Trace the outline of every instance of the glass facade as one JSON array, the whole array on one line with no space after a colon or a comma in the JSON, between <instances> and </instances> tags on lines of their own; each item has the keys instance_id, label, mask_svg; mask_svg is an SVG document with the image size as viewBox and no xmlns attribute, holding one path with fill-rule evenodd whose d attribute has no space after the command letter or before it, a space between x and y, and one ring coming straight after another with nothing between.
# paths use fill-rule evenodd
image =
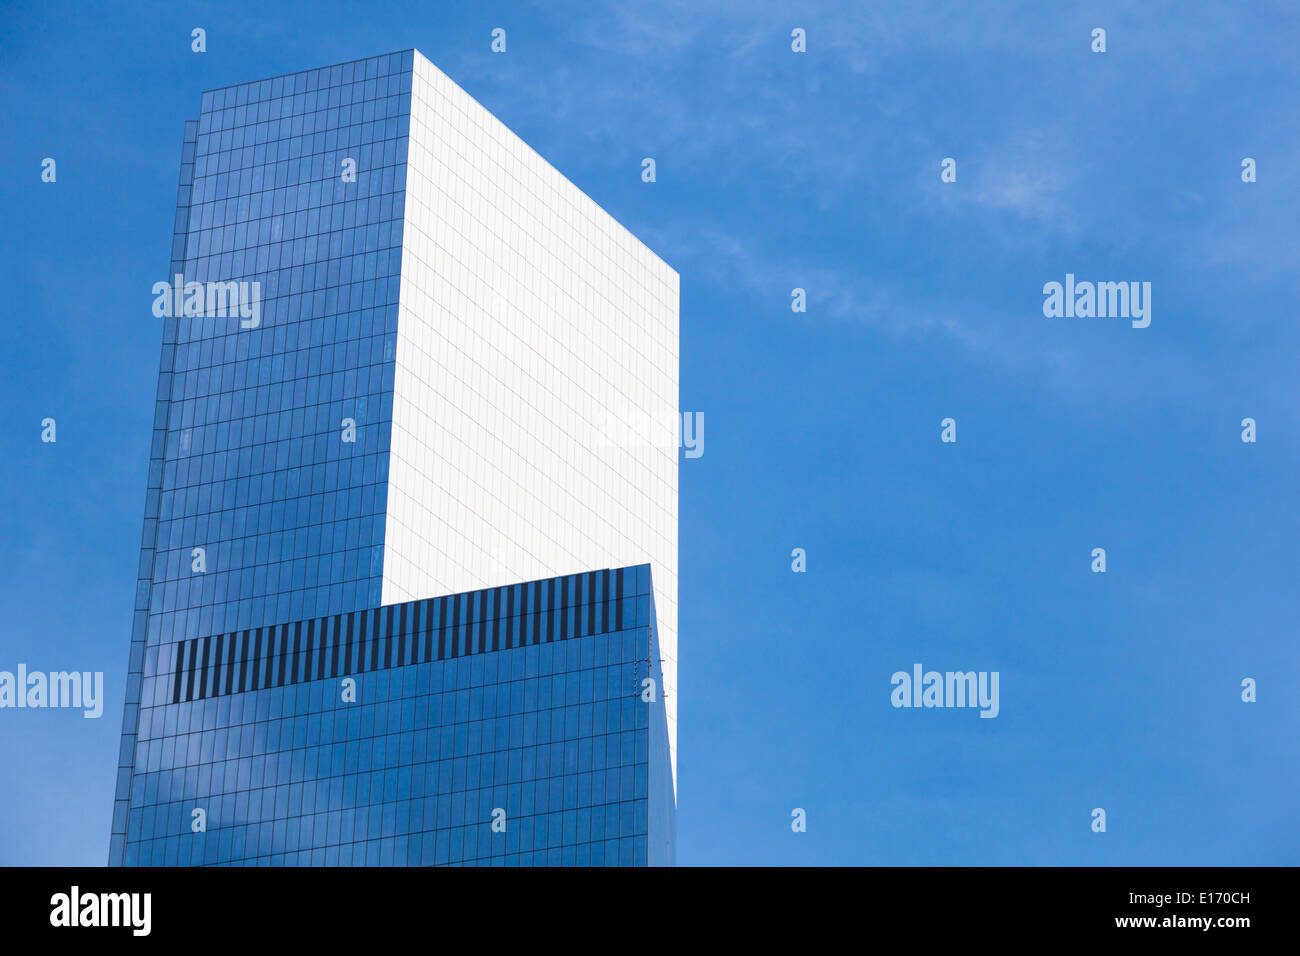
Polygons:
<instances>
[{"instance_id":1,"label":"glass facade","mask_svg":"<svg viewBox=\"0 0 1300 956\"><path fill-rule=\"evenodd\" d=\"M110 865L540 863L642 864L671 862L675 794L670 757L673 722L662 652L648 566L641 555L613 555L626 568L518 584L511 581L615 564L607 549L574 547L577 564L551 560L508 577L490 568L444 589L397 588L387 564L402 558L424 575L431 555L403 544L386 558L386 530L395 522L389 469L402 466L402 494L446 515L444 568L473 528L471 512L430 483L448 467L431 454L420 469L392 454L398 341L410 354L432 308L406 304L405 340L397 332L403 280L413 75L428 62L408 51L203 93L199 119L185 125L169 282L240 284L259 301L256 322L221 314L165 315L109 859ZM402 407L414 416L439 395L439 384L408 379ZM531 553L554 532L541 524L516 543ZM650 677L654 667L655 700L642 702L636 682ZM440 591L465 592L401 604L390 602ZM496 808L504 812L505 832L490 830ZM403 527L419 525L406 508L395 512ZM353 701L343 701L344 680L355 681Z\"/></svg>"},{"instance_id":2,"label":"glass facade","mask_svg":"<svg viewBox=\"0 0 1300 956\"><path fill-rule=\"evenodd\" d=\"M125 860L128 865L636 865L671 863L671 786L649 566L594 572L185 640L150 649L143 698Z\"/></svg>"},{"instance_id":3,"label":"glass facade","mask_svg":"<svg viewBox=\"0 0 1300 956\"><path fill-rule=\"evenodd\" d=\"M152 572L150 643L379 604L385 510L386 455L391 414L412 62L407 53L205 93L192 151L191 184L180 195L181 273L187 282L258 282L261 324L252 330L226 317L173 318L174 345L165 377L169 401ZM192 547L204 546L206 571L200 578L192 572ZM354 441L340 440L348 420L355 423ZM348 159L356 163L355 182L342 176Z\"/></svg>"},{"instance_id":4,"label":"glass facade","mask_svg":"<svg viewBox=\"0 0 1300 956\"><path fill-rule=\"evenodd\" d=\"M229 316L167 316L164 326L110 858L122 863L146 650L181 638L380 604L384 519L413 51L205 92L198 121L186 124L169 275L187 282L256 282L260 322L251 330ZM357 162L354 181L343 176L345 160ZM342 440L347 419L354 424L353 441Z\"/></svg>"}]
</instances>

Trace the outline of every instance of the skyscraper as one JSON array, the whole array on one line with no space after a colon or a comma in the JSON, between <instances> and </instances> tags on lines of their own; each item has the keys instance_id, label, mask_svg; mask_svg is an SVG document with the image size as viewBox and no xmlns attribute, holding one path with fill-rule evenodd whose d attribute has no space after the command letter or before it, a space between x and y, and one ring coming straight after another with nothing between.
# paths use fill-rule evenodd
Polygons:
<instances>
[{"instance_id":1,"label":"skyscraper","mask_svg":"<svg viewBox=\"0 0 1300 956\"><path fill-rule=\"evenodd\" d=\"M169 278L178 308L166 308L109 863L671 863L675 811L678 275L417 52L409 51L206 92L198 121L186 123ZM256 303L235 316L213 306L214 289Z\"/></svg>"}]
</instances>

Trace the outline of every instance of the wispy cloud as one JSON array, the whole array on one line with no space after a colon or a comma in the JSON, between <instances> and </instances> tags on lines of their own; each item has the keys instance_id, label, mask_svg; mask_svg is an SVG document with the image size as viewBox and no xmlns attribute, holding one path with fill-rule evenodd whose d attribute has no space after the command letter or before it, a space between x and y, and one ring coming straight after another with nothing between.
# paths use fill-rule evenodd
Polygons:
<instances>
[{"instance_id":1,"label":"wispy cloud","mask_svg":"<svg viewBox=\"0 0 1300 956\"><path fill-rule=\"evenodd\" d=\"M694 279L707 281L719 289L786 304L794 287L806 288L810 303L810 315L866 325L895 340L936 336L1013 367L1025 364L1025 350L1014 347L999 335L994 323L981 323L935 302L920 303L889 278L779 257L760 249L740 236L713 229L680 232L693 237L674 249L681 258L702 264L693 273Z\"/></svg>"}]
</instances>

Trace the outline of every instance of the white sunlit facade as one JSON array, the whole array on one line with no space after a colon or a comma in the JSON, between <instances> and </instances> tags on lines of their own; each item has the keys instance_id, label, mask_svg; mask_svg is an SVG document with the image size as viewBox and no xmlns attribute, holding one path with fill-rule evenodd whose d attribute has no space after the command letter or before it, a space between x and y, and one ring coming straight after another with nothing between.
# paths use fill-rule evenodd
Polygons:
<instances>
[{"instance_id":1,"label":"white sunlit facade","mask_svg":"<svg viewBox=\"0 0 1300 956\"><path fill-rule=\"evenodd\" d=\"M414 58L383 580L383 604L594 569L649 563L653 569L674 779L676 766L678 274L418 52Z\"/></svg>"}]
</instances>

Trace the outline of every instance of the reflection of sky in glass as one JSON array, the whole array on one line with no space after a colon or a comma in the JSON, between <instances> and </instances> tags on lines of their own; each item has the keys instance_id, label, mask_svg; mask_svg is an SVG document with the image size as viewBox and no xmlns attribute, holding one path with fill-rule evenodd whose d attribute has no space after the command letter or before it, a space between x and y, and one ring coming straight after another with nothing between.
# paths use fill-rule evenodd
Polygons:
<instances>
[{"instance_id":1,"label":"reflection of sky in glass","mask_svg":"<svg viewBox=\"0 0 1300 956\"><path fill-rule=\"evenodd\" d=\"M309 865L572 864L635 865L666 861L673 816L663 701L643 698L644 680L661 681L648 565L511 586L287 625L188 640L158 649L159 670L145 679L125 860L128 865ZM505 832L491 829L496 809L504 810ZM191 830L196 807L204 812L204 831ZM346 677L355 680L355 699L347 700Z\"/></svg>"},{"instance_id":2,"label":"reflection of sky in glass","mask_svg":"<svg viewBox=\"0 0 1300 956\"><path fill-rule=\"evenodd\" d=\"M226 317L185 318L172 324L177 336L166 395L170 399L150 603L150 643L376 605L380 599L387 428L390 412L410 81L410 54L379 58L204 93L193 151L192 185L178 214L185 280L259 282L262 322L251 330ZM201 577L190 571L193 547L204 547L207 570ZM345 418L356 422L356 442L342 441ZM355 182L343 179L344 159L356 160Z\"/></svg>"}]
</instances>

